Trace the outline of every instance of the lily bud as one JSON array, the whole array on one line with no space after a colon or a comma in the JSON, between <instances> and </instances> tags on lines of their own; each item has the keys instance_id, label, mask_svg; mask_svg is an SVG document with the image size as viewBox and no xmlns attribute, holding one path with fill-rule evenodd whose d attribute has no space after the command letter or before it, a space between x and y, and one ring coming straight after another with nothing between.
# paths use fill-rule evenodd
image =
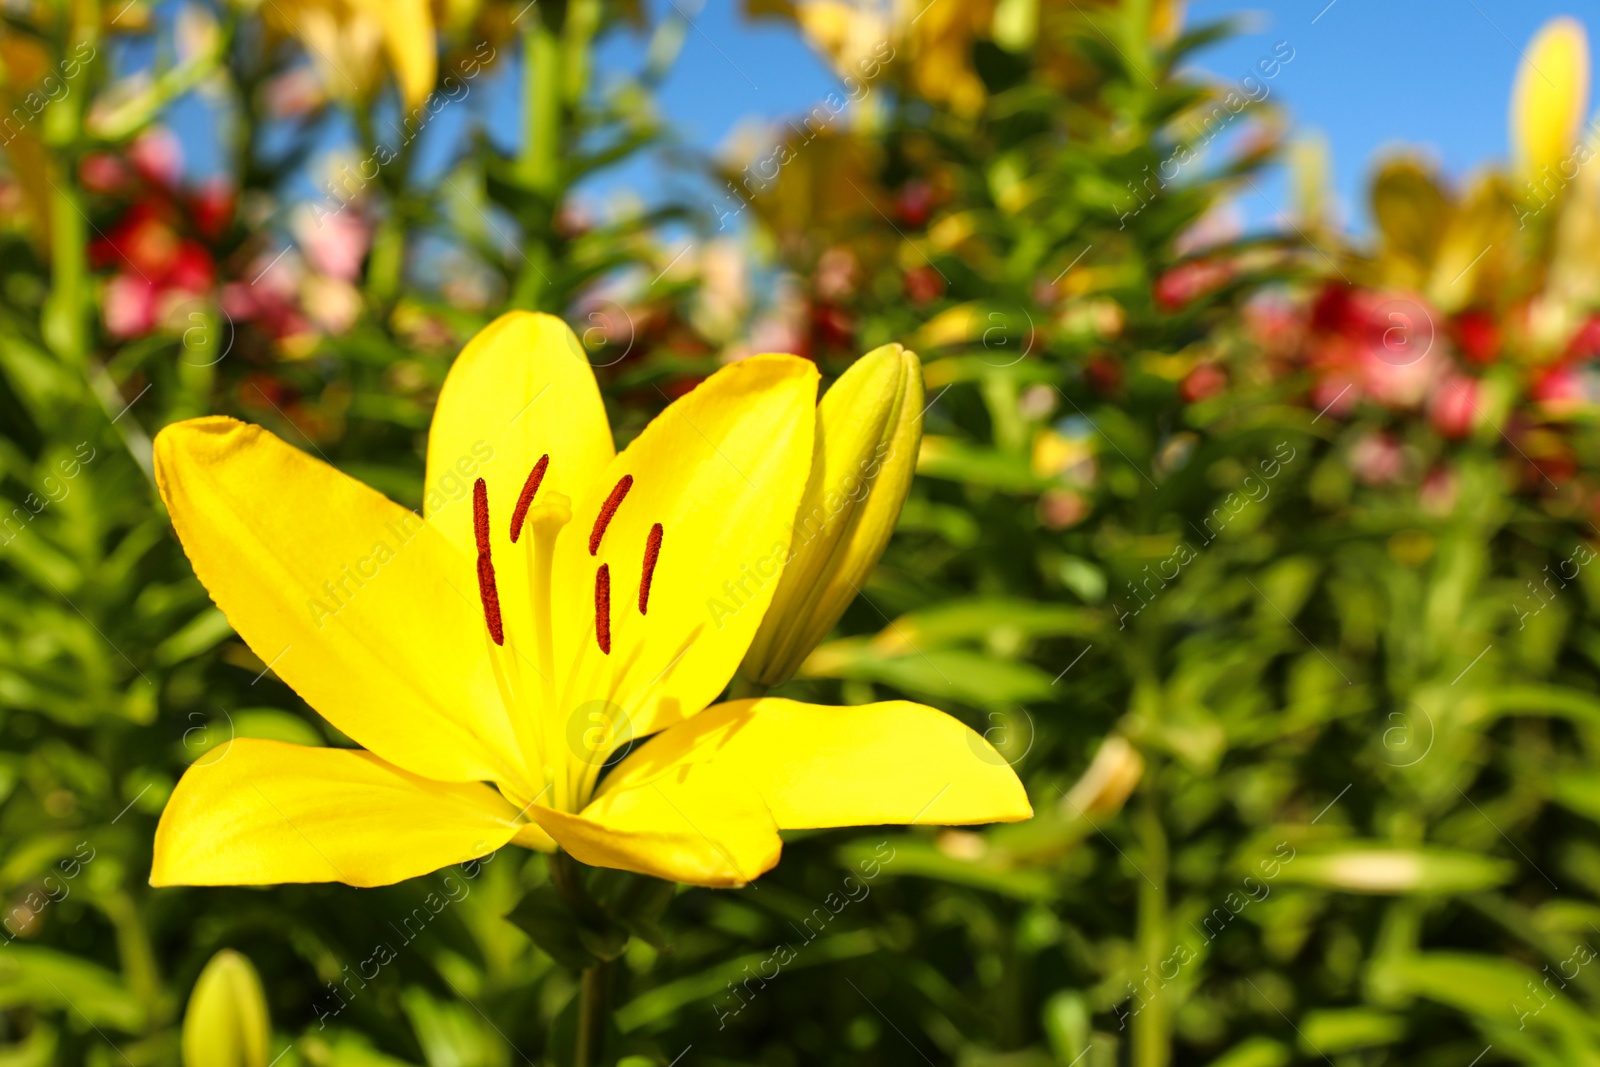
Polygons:
<instances>
[{"instance_id":1,"label":"lily bud","mask_svg":"<svg viewBox=\"0 0 1600 1067\"><path fill-rule=\"evenodd\" d=\"M1588 104L1590 72L1588 46L1583 26L1571 17L1559 17L1546 22L1530 43L1517 72L1512 98L1510 119L1513 156L1520 176L1532 182L1536 188L1552 177L1557 188L1570 179L1562 170L1562 164L1574 147Z\"/></svg>"},{"instance_id":2,"label":"lily bud","mask_svg":"<svg viewBox=\"0 0 1600 1067\"><path fill-rule=\"evenodd\" d=\"M247 957L235 951L224 949L213 956L201 973L192 991L182 1027L182 1054L185 1067L268 1067L270 1021L260 979Z\"/></svg>"},{"instance_id":3,"label":"lily bud","mask_svg":"<svg viewBox=\"0 0 1600 1067\"><path fill-rule=\"evenodd\" d=\"M839 619L881 554L893 530L911 483L921 438L924 392L919 357L895 343L873 350L853 364L823 396L817 410L818 425L812 470L793 529L789 554L774 597L739 672L750 683L770 687L787 680Z\"/></svg>"}]
</instances>

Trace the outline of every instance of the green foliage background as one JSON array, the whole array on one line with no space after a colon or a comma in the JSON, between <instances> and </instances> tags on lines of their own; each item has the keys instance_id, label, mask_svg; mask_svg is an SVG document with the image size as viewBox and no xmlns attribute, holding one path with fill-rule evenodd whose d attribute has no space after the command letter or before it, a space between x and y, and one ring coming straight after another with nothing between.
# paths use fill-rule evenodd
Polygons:
<instances>
[{"instance_id":1,"label":"green foliage background","mask_svg":"<svg viewBox=\"0 0 1600 1067\"><path fill-rule=\"evenodd\" d=\"M1183 236L1276 156L1284 130L1263 107L1245 108L1242 149L1202 156L1172 185L1140 185L1226 103L1228 92L1174 71L1226 27L1156 32L1148 3L1038 5L1034 47L979 32L963 46L985 90L977 110L924 97L908 58L886 65L871 137L834 129L797 146L780 183L752 197L757 253L800 280L808 352L831 374L874 345L900 339L922 352L928 375L927 447L895 541L837 634L783 693L850 704L902 694L959 714L1016 766L1039 815L992 831L866 830L792 834L779 869L744 891L681 890L623 955L611 1055L656 1064L1166 1064L1600 1064L1600 970L1575 962L1600 933L1597 572L1584 568L1528 620L1525 588L1597 536L1577 490L1593 470L1588 420L1568 420L1574 468L1536 490L1492 426L1457 442L1370 408L1326 418L1247 322L1245 303L1267 289L1300 307L1330 274L1372 267L1325 228L1194 248ZM0 248L0 505L21 519L0 550L0 890L0 1065L177 1063L178 1025L195 976L218 949L241 950L263 976L280 1064L477 1066L554 1061L572 1024L575 972L503 918L549 877L545 858L510 848L479 864L377 891L333 886L151 890L146 884L155 819L182 768L228 736L342 743L236 639L189 571L149 480L148 435L168 421L211 410L256 420L415 507L430 405L458 344L507 305L550 309L583 326L591 284L630 268L654 274L672 258L663 226L717 227L700 205L674 205L576 229L561 217L574 183L664 137L649 104L656 68L601 96L580 74L545 88L558 132L506 159L480 139L433 188L386 170L358 322L291 360L208 308L201 329L116 341L100 327L87 244L127 207L79 182L84 157L127 142L87 122L86 90L51 105L52 233L13 225ZM626 340L607 332L594 359L621 437L715 364L718 345L692 312L702 284L692 276L628 304ZM579 1L545 6L518 32L580 72L597 36L620 31L634 12ZM444 235L490 278L487 300L468 308L381 257L423 234ZM219 45L243 102L280 61L254 47L249 16L225 15ZM1380 423L1406 444L1409 474L1372 486L1352 473L1356 445ZM85 32L81 12L46 5L8 29L64 51ZM1222 261L1228 270L1191 300L1158 300L1162 278ZM1132 795L1077 784L1107 737ZM274 163L247 122L238 145L246 182L270 189ZM850 249L856 278L845 290L821 282L832 249ZM1421 473L1442 462L1455 474L1448 506L1423 493ZM1072 469L1040 467L1040 434L1076 449ZM1225 391L1184 396L1200 364L1225 370ZM239 220L210 246L220 263L252 239ZM385 942L400 948L374 979L353 978ZM650 26L666 52L686 27L670 16Z\"/></svg>"}]
</instances>

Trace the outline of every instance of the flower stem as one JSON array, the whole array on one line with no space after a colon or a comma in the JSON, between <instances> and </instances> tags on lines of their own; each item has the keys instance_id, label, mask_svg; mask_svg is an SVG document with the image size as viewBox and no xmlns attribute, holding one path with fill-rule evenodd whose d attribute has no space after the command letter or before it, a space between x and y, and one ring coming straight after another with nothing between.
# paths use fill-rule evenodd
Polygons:
<instances>
[{"instance_id":1,"label":"flower stem","mask_svg":"<svg viewBox=\"0 0 1600 1067\"><path fill-rule=\"evenodd\" d=\"M530 19L523 33L525 76L524 98L525 120L524 141L518 163L519 176L528 187L547 197L555 192L559 173L559 147L561 140L561 104L562 54L556 28L549 25L542 10Z\"/></svg>"},{"instance_id":2,"label":"flower stem","mask_svg":"<svg viewBox=\"0 0 1600 1067\"><path fill-rule=\"evenodd\" d=\"M1144 974L1160 975L1162 959L1171 951L1167 891L1168 861L1168 842L1161 820L1159 802L1153 787L1153 774L1147 769L1141 805L1133 817L1143 868L1139 889L1136 959L1141 961L1145 969L1139 976L1141 987ZM1145 1002L1133 1021L1132 1047L1134 1067L1166 1067L1170 1060L1170 1014L1168 1004L1159 989L1144 992Z\"/></svg>"},{"instance_id":3,"label":"flower stem","mask_svg":"<svg viewBox=\"0 0 1600 1067\"><path fill-rule=\"evenodd\" d=\"M579 1009L574 1050L574 1067L599 1067L607 1025L609 1006L610 963L598 962L582 971Z\"/></svg>"},{"instance_id":4,"label":"flower stem","mask_svg":"<svg viewBox=\"0 0 1600 1067\"><path fill-rule=\"evenodd\" d=\"M598 960L582 971L574 1046L574 1067L598 1067L608 1026L609 1010L610 962ZM551 856L549 863L551 882L577 917L586 921L600 916L600 909L584 885L578 864L565 852L558 852Z\"/></svg>"}]
</instances>

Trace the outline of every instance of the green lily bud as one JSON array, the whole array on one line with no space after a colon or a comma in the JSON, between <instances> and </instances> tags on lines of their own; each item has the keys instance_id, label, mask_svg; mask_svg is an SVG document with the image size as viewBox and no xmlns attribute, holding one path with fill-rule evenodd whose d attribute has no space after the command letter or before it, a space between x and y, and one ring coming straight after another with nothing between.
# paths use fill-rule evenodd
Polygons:
<instances>
[{"instance_id":1,"label":"green lily bud","mask_svg":"<svg viewBox=\"0 0 1600 1067\"><path fill-rule=\"evenodd\" d=\"M924 388L918 356L898 344L889 344L862 356L837 380L820 401L813 466L796 520L788 557L774 598L739 670L745 681L768 688L787 680L839 619L881 554L893 530L911 483L921 439Z\"/></svg>"},{"instance_id":2,"label":"green lily bud","mask_svg":"<svg viewBox=\"0 0 1600 1067\"><path fill-rule=\"evenodd\" d=\"M267 1067L271 1026L260 978L246 956L226 948L213 956L201 973L192 991L182 1027L182 1054L185 1067Z\"/></svg>"}]
</instances>

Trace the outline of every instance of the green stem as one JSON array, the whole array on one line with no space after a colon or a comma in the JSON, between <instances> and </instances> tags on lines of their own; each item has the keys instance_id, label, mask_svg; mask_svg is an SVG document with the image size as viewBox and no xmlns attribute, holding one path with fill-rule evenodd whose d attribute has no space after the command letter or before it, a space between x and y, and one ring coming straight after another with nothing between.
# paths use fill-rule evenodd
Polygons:
<instances>
[{"instance_id":1,"label":"green stem","mask_svg":"<svg viewBox=\"0 0 1600 1067\"><path fill-rule=\"evenodd\" d=\"M380 169L380 187L387 202L385 210L374 236L368 264L367 281L368 293L375 305L386 315L398 296L403 282L408 230L414 219L408 196L409 177L413 161L414 139L404 129L396 131L400 136L399 148L394 152L393 165ZM376 156L381 155L375 131L368 129L370 151Z\"/></svg>"},{"instance_id":2,"label":"green stem","mask_svg":"<svg viewBox=\"0 0 1600 1067\"><path fill-rule=\"evenodd\" d=\"M391 199L387 211L375 232L368 262L367 285L369 294L374 304L381 309L388 309L399 292L404 263L406 225L402 206L397 199Z\"/></svg>"},{"instance_id":3,"label":"green stem","mask_svg":"<svg viewBox=\"0 0 1600 1067\"><path fill-rule=\"evenodd\" d=\"M63 361L78 369L84 369L88 350L88 276L86 259L87 239L86 219L67 167L51 167L56 173L51 181L49 222L51 254L51 291L44 310L43 331L48 344Z\"/></svg>"},{"instance_id":4,"label":"green stem","mask_svg":"<svg viewBox=\"0 0 1600 1067\"><path fill-rule=\"evenodd\" d=\"M170 1005L164 996L157 962L143 921L131 897L121 890L108 894L98 902L113 926L127 984L144 1011L146 1032L154 1033L170 1022Z\"/></svg>"},{"instance_id":5,"label":"green stem","mask_svg":"<svg viewBox=\"0 0 1600 1067\"><path fill-rule=\"evenodd\" d=\"M600 962L585 969L582 974L579 1009L574 1050L574 1067L599 1067L607 1026L609 1006L610 963Z\"/></svg>"},{"instance_id":6,"label":"green stem","mask_svg":"<svg viewBox=\"0 0 1600 1067\"><path fill-rule=\"evenodd\" d=\"M1167 893L1168 843L1161 821L1158 800L1151 785L1153 774L1147 768L1142 801L1134 819L1142 865L1138 903L1137 958L1143 967L1134 983L1142 988L1145 976L1159 976L1162 962L1171 950ZM1133 1019L1132 1038L1132 1067L1166 1067L1170 1058L1170 1014L1167 1000L1158 987L1145 996L1143 1007Z\"/></svg>"},{"instance_id":7,"label":"green stem","mask_svg":"<svg viewBox=\"0 0 1600 1067\"><path fill-rule=\"evenodd\" d=\"M567 5L559 0L545 0L523 30L524 78L524 134L514 173L524 192L524 203L517 212L522 231L519 257L522 263L512 287L509 304L520 309L543 309L553 299L549 292L553 253L552 219L562 197L561 151L563 142L563 72L565 68L562 39Z\"/></svg>"},{"instance_id":8,"label":"green stem","mask_svg":"<svg viewBox=\"0 0 1600 1067\"><path fill-rule=\"evenodd\" d=\"M598 1067L606 1035L609 1013L610 963L598 961L582 971L574 1049L574 1067ZM551 882L574 913L582 920L604 920L604 916L584 884L579 866L566 852L556 852L549 861Z\"/></svg>"},{"instance_id":9,"label":"green stem","mask_svg":"<svg viewBox=\"0 0 1600 1067\"><path fill-rule=\"evenodd\" d=\"M547 197L554 193L558 184L562 93L562 48L557 29L549 25L545 17L533 17L523 35L525 62L525 134L518 164L518 175L527 187Z\"/></svg>"}]
</instances>

